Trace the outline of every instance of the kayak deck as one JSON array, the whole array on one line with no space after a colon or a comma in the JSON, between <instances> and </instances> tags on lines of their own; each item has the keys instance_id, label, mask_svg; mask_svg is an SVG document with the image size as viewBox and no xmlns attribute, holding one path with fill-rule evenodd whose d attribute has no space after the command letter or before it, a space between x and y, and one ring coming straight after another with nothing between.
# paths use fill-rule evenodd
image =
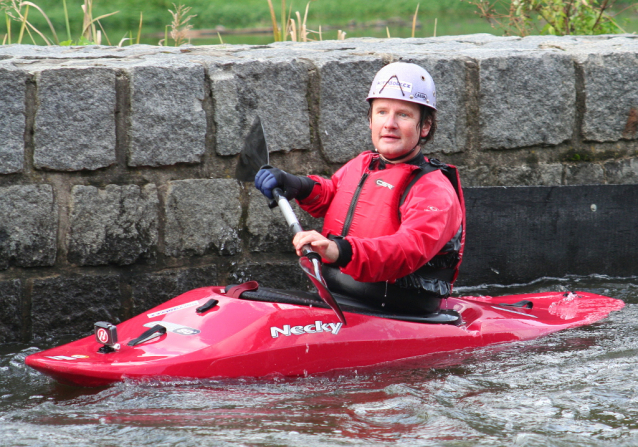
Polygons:
<instances>
[{"instance_id":1,"label":"kayak deck","mask_svg":"<svg viewBox=\"0 0 638 447\"><path fill-rule=\"evenodd\" d=\"M226 296L223 287L206 287L188 292L118 325L119 350L104 354L97 352L102 345L92 336L28 356L26 364L61 382L81 386L103 386L129 378L155 377L184 378L260 377L277 375L292 376L320 373L338 369L356 368L436 353L476 348L493 344L532 339L558 331L592 323L625 306L621 300L584 292L554 292L495 297L473 297L449 298L443 307L459 313L463 322L459 324L432 324L408 321L344 310L348 325L342 325L332 310L311 304L296 304L248 300ZM164 333L156 333L149 339L133 346L127 344L158 324L165 329ZM195 309L217 300L214 306L201 313ZM529 301L532 307L511 307L522 301Z\"/></svg>"}]
</instances>

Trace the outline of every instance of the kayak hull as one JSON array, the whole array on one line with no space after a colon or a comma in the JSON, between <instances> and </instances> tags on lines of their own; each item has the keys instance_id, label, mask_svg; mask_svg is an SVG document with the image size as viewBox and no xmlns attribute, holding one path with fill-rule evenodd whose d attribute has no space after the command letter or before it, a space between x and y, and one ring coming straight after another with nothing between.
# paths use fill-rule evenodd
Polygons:
<instances>
[{"instance_id":1,"label":"kayak hull","mask_svg":"<svg viewBox=\"0 0 638 447\"><path fill-rule=\"evenodd\" d=\"M411 322L344 311L348 325L342 325L333 311L319 307L247 300L226 296L223 287L206 287L190 291L118 325L117 329L120 346L115 352L98 353L102 345L92 336L30 355L26 359L27 365L63 383L86 387L104 386L127 379L158 378L190 378L195 379L244 377L299 376L341 369L358 368L415 357L537 338L557 331L589 324L607 317L610 312L620 310L625 304L620 300L583 292L566 293L555 292L497 297L476 297L448 298L446 308L456 310L462 317L462 323L458 325ZM127 345L150 328L158 324L166 328L166 332L134 346ZM212 299L219 301L214 307L200 314L195 310ZM506 306L522 300L533 302L532 309Z\"/></svg>"}]
</instances>

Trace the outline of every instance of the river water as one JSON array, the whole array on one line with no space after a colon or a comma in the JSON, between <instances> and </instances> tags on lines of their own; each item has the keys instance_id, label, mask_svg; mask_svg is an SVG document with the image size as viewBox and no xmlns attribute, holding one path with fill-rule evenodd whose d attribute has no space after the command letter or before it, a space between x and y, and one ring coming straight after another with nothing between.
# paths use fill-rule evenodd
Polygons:
<instances>
[{"instance_id":1,"label":"river water","mask_svg":"<svg viewBox=\"0 0 638 447\"><path fill-rule=\"evenodd\" d=\"M595 276L540 280L528 285L463 288L456 293L493 295L560 290L588 291L622 299L627 306L601 322L538 339L363 370L289 379L262 379L159 382L128 382L98 390L62 386L23 365L27 354L70 340L49 340L26 345L0 345L0 446L231 446L281 446L390 445L398 442L412 446L638 446L638 278L622 279Z\"/></svg>"}]
</instances>

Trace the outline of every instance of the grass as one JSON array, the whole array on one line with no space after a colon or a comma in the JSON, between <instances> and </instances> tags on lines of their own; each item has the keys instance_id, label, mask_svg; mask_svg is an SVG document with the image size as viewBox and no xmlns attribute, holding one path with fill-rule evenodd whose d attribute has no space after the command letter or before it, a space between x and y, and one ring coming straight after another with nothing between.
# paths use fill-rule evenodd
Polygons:
<instances>
[{"instance_id":1,"label":"grass","mask_svg":"<svg viewBox=\"0 0 638 447\"><path fill-rule=\"evenodd\" d=\"M307 23L303 20L308 0L286 0L286 16L297 19L297 34L303 24L307 30L318 30L321 25L323 39L336 39L338 30L346 31L348 37L372 36L379 37L411 37L414 12L419 7L414 29L414 37L429 37L433 35L436 21L436 36L483 32L502 34L499 30L492 29L487 22L476 15L474 6L462 0L395 0L388 2L365 0L315 0L310 3ZM224 29L253 28L272 28L271 14L267 0L184 0L184 4L190 8L192 17L188 23L195 30L210 30L210 35L203 39L194 39L193 44L220 43L219 32L225 43L271 43L274 35L226 34ZM141 43L157 44L164 36L166 27L173 20L169 10L175 11L176 7L171 0L93 0L92 11L93 17L101 17L116 11L120 11L113 16L101 18L100 24L108 31L115 45L122 35L130 36L130 43L135 43L143 12L143 25ZM72 39L77 40L83 27L83 12L81 8L84 0L30 0L44 11L58 32L73 34ZM31 7L29 22L46 35L49 40L53 39L46 20ZM619 20L629 32L638 31L638 13L635 9L623 14L629 21ZM7 31L7 24L0 10L0 44ZM281 29L281 0L272 0ZM14 44L20 31L20 23L12 22L11 28ZM631 0L618 0L616 9L631 4ZM65 5L68 12L69 28L66 30ZM45 43L37 35L33 37L39 45ZM298 10L301 17L295 16Z\"/></svg>"}]
</instances>

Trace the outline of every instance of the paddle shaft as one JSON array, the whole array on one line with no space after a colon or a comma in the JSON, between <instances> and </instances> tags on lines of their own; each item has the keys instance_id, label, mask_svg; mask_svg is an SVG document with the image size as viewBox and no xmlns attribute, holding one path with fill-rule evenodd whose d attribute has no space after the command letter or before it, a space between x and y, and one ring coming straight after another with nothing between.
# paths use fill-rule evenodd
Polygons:
<instances>
[{"instance_id":1,"label":"paddle shaft","mask_svg":"<svg viewBox=\"0 0 638 447\"><path fill-rule=\"evenodd\" d=\"M300 224L289 202L285 197L282 190L279 188L275 188L272 192L276 202L280 209L293 235L303 231L303 229ZM308 243L302 247L302 252L305 256L306 254L314 252Z\"/></svg>"},{"instance_id":2,"label":"paddle shaft","mask_svg":"<svg viewBox=\"0 0 638 447\"><path fill-rule=\"evenodd\" d=\"M319 254L315 252L309 244L302 246L302 252L304 256L300 258L300 265L317 289L320 296L333 310L341 322L345 325L347 324L345 317L338 304L330 292L321 271L321 258ZM297 234L303 230L289 202L284 196L281 188L275 188L272 192L273 196L293 234ZM306 264L309 260L310 265Z\"/></svg>"}]
</instances>

